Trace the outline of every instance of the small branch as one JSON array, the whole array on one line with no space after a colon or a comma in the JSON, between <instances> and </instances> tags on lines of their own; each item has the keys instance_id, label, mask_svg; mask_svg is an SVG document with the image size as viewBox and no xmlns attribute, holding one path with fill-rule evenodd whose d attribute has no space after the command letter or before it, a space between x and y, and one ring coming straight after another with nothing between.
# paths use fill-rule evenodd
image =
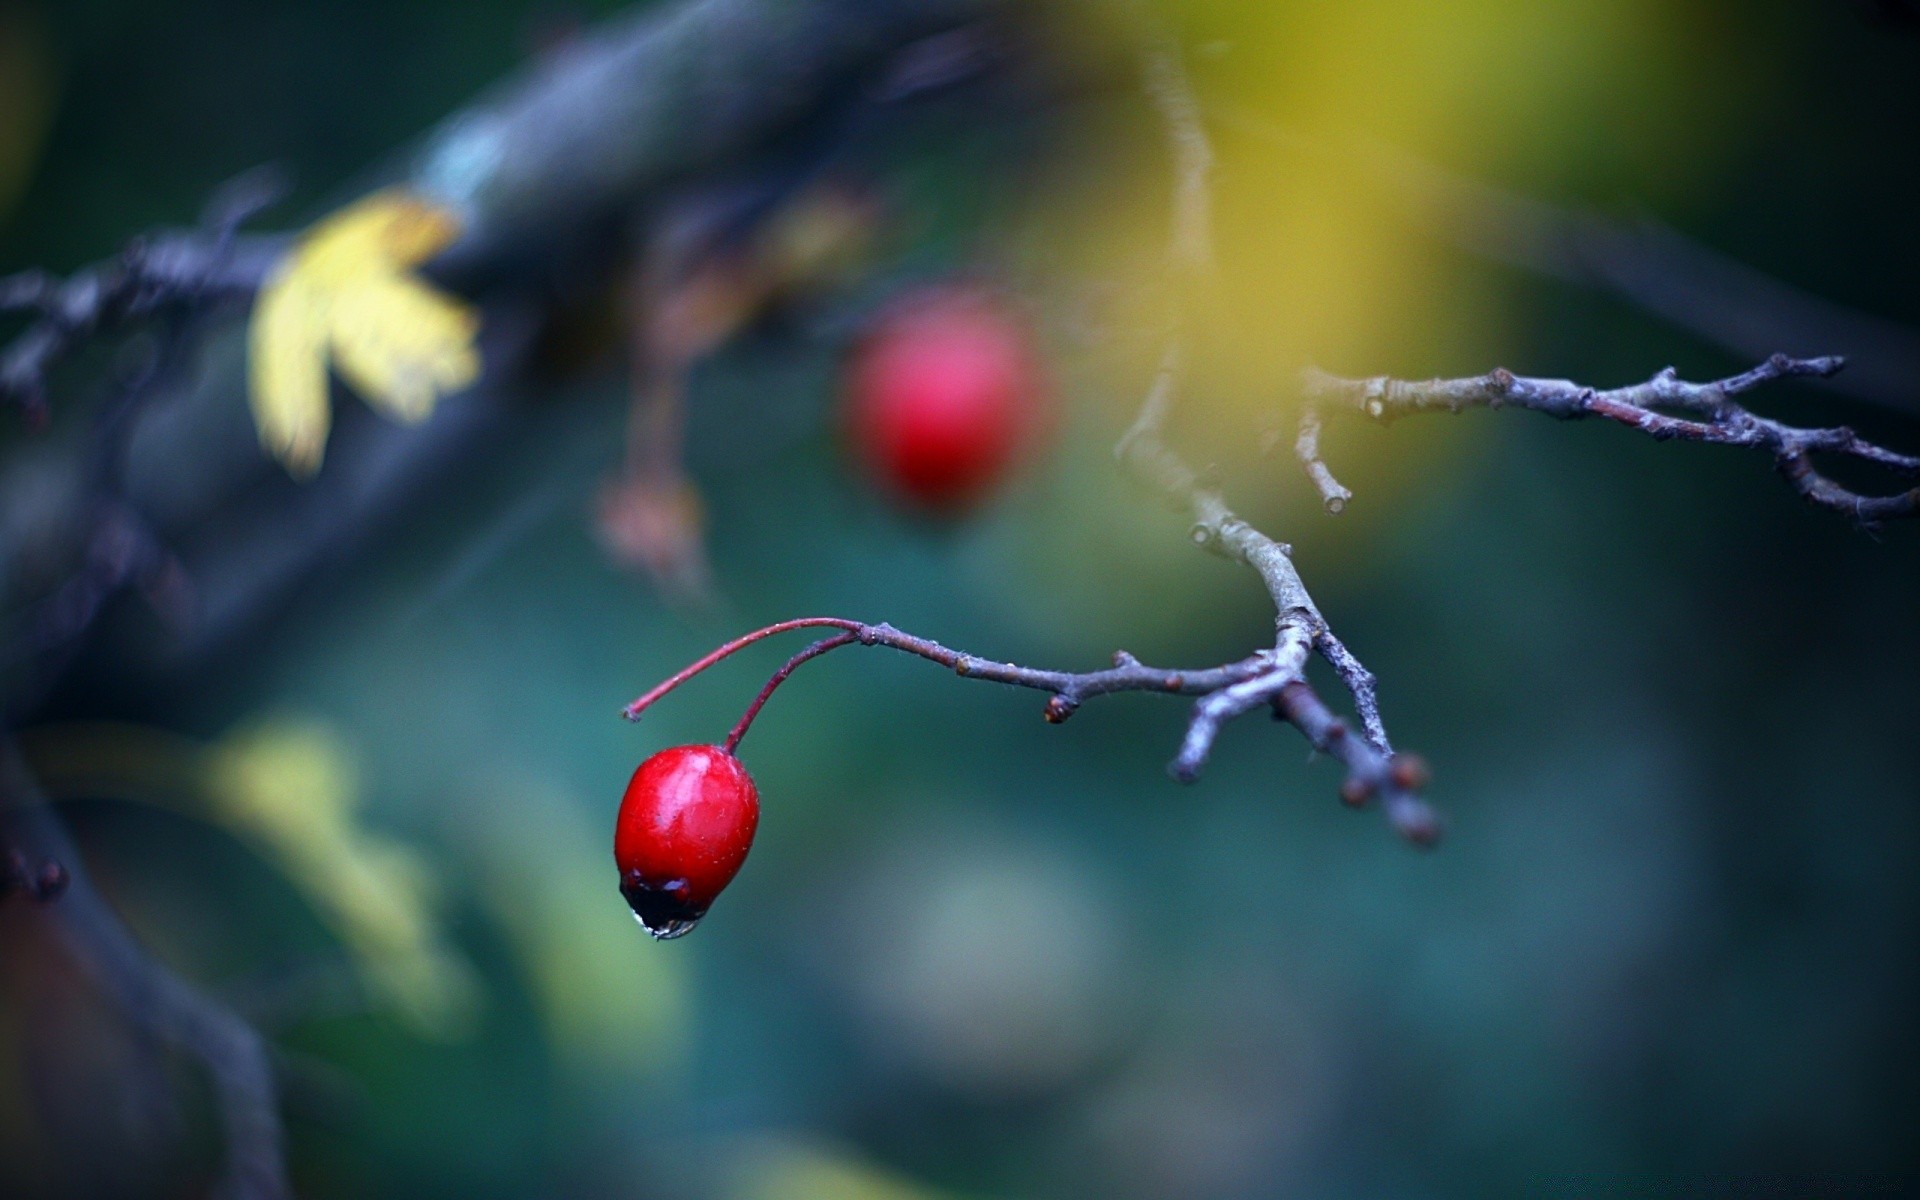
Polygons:
<instances>
[{"instance_id":1,"label":"small branch","mask_svg":"<svg viewBox=\"0 0 1920 1200\"><path fill-rule=\"evenodd\" d=\"M1337 757L1349 773L1339 792L1346 803L1361 804L1378 794L1395 829L1421 846L1434 842L1441 824L1417 793L1425 783L1425 767L1389 751L1372 675L1330 631L1293 565L1291 548L1252 529L1165 444L1162 432L1179 380L1185 282L1213 264L1208 177L1214 156L1174 47L1160 38L1146 57L1146 89L1163 117L1176 164L1169 260L1177 276L1160 365L1137 418L1115 449L1121 463L1192 516L1192 538L1201 546L1254 568L1275 603L1274 647L1228 664L1195 670L1156 669L1119 650L1110 669L1076 674L975 657L888 626L822 616L789 620L732 640L659 683L623 710L630 721L699 673L762 638L805 627L840 630L789 659L764 685L725 743L732 752L775 690L803 663L846 645L883 645L944 666L963 677L1051 692L1043 712L1049 722L1063 722L1089 698L1122 690L1197 696L1180 749L1167 770L1180 781L1197 779L1222 725L1262 706L1301 729L1313 747ZM1368 735L1353 737L1306 683L1306 659L1322 654L1353 693Z\"/></svg>"},{"instance_id":2,"label":"small branch","mask_svg":"<svg viewBox=\"0 0 1920 1200\"><path fill-rule=\"evenodd\" d=\"M240 226L276 201L285 187L276 174L262 168L222 185L208 205L201 228L134 240L119 256L62 280L36 269L0 279L0 313L35 313L39 317L0 352L0 403L18 404L34 424L45 419L48 375L71 353L97 336L115 334L167 313L204 313L232 301L249 299L256 292L287 242L283 237L239 238Z\"/></svg>"},{"instance_id":3,"label":"small branch","mask_svg":"<svg viewBox=\"0 0 1920 1200\"><path fill-rule=\"evenodd\" d=\"M1138 479L1192 516L1191 536L1197 545L1252 568L1266 587L1276 607L1274 647L1236 665L1243 674L1212 689L1196 706L1182 750L1171 768L1177 778L1190 779L1199 771L1221 723L1263 705L1271 705L1276 716L1294 724L1317 749L1337 756L1348 769L1341 797L1356 806L1378 794L1395 829L1416 844L1431 845L1439 835L1440 820L1418 795L1427 772L1406 765L1418 761L1394 755L1379 711L1375 678L1329 629L1292 561L1291 547L1264 535L1236 515L1217 489L1204 485L1196 472L1167 445L1162 434L1179 380L1185 289L1211 262L1209 171L1214 157L1175 46L1156 35L1144 56L1144 86L1162 119L1173 162L1174 188L1168 259L1174 276L1166 345L1139 415L1117 444L1116 456ZM1353 738L1304 680L1305 660L1315 652L1327 661L1351 693L1367 734ZM1317 460L1318 421L1301 435L1303 452Z\"/></svg>"},{"instance_id":4,"label":"small branch","mask_svg":"<svg viewBox=\"0 0 1920 1200\"><path fill-rule=\"evenodd\" d=\"M1390 823L1402 836L1419 845L1431 845L1440 837L1441 827L1434 812L1417 797L1430 778L1424 761L1412 755L1382 755L1373 747L1354 737L1305 682L1290 682L1275 696L1275 716L1293 722L1316 748L1343 761L1349 772L1341 791L1342 801L1354 807L1363 806L1374 794L1381 796Z\"/></svg>"},{"instance_id":5,"label":"small branch","mask_svg":"<svg viewBox=\"0 0 1920 1200\"><path fill-rule=\"evenodd\" d=\"M1584 207L1564 208L1451 171L1392 145L1361 138L1317 139L1230 106L1215 111L1218 120L1263 142L1356 173L1355 185L1400 198L1407 217L1468 253L1542 277L1611 292L1628 303L1741 358L1764 356L1778 345L1794 342L1824 346L1846 357L1850 368L1827 385L1853 398L1911 414L1920 406L1920 330L1816 295L1711 248L1651 218L1621 219Z\"/></svg>"},{"instance_id":6,"label":"small branch","mask_svg":"<svg viewBox=\"0 0 1920 1200\"><path fill-rule=\"evenodd\" d=\"M1369 738L1378 748L1391 754L1392 750L1378 707L1376 678L1329 629L1322 628L1316 636L1314 648L1334 670L1353 696L1356 709L1362 719Z\"/></svg>"},{"instance_id":7,"label":"small branch","mask_svg":"<svg viewBox=\"0 0 1920 1200\"><path fill-rule=\"evenodd\" d=\"M1175 189L1173 195L1172 236L1168 252L1176 267L1197 272L1208 268L1213 260L1211 228L1211 196L1209 180L1214 161L1212 146L1201 117L1201 111L1189 85L1177 46L1163 35L1157 35L1143 62L1146 91L1160 114L1174 159Z\"/></svg>"},{"instance_id":8,"label":"small branch","mask_svg":"<svg viewBox=\"0 0 1920 1200\"><path fill-rule=\"evenodd\" d=\"M1766 383L1787 378L1832 376L1844 365L1839 357L1796 358L1778 354L1742 374L1706 383L1683 382L1670 367L1641 384L1601 391L1568 381L1522 377L1502 369L1472 378L1411 382L1388 378L1346 379L1309 367L1304 374L1305 405L1295 452L1322 495L1329 512L1338 513L1352 494L1335 480L1319 457L1317 437L1323 406L1349 407L1384 423L1408 414L1438 411L1457 413L1473 407L1530 409L1565 420L1600 416L1655 437L1758 449L1770 453L1783 477L1810 503L1844 513L1864 528L1920 514L1920 487L1882 495L1859 494L1836 483L1813 467L1813 454L1830 454L1865 462L1908 478L1920 478L1920 457L1900 454L1861 439L1849 427L1800 428L1755 415L1733 398Z\"/></svg>"},{"instance_id":9,"label":"small branch","mask_svg":"<svg viewBox=\"0 0 1920 1200\"><path fill-rule=\"evenodd\" d=\"M776 633L811 627L837 628L842 632L813 643L787 661L762 687L722 746L732 753L773 692L803 663L846 645L883 646L929 660L963 677L1052 693L1042 713L1049 723L1063 723L1089 698L1128 691L1197 697L1178 752L1168 772L1183 783L1198 778L1221 728L1230 719L1267 706L1305 731L1315 747L1336 756L1348 769L1341 796L1357 806L1376 794L1384 798L1393 827L1417 844L1430 844L1439 834L1438 820L1414 794L1424 781L1424 770L1413 760L1393 755L1365 738L1348 737L1344 723L1332 715L1305 684L1302 672L1312 641L1302 636L1284 636L1280 650L1264 651L1239 661L1201 669L1169 669L1146 666L1124 651L1116 652L1112 668L1078 673L1035 668L964 653L882 623L868 624L837 618L801 618L769 626L730 641L667 679L626 707L625 714L631 721L678 686L742 648Z\"/></svg>"},{"instance_id":10,"label":"small branch","mask_svg":"<svg viewBox=\"0 0 1920 1200\"><path fill-rule=\"evenodd\" d=\"M1319 440L1322 424L1318 408L1310 405L1302 414L1295 449L1296 454L1322 496L1327 512L1338 515L1352 497L1352 492L1337 481L1322 459L1319 450Z\"/></svg>"},{"instance_id":11,"label":"small branch","mask_svg":"<svg viewBox=\"0 0 1920 1200\"><path fill-rule=\"evenodd\" d=\"M764 638L795 629L818 627L832 627L855 633L866 627L857 622L836 618L799 618L770 625L729 641L663 681L624 707L623 716L630 721L637 721L646 709L687 681L740 650Z\"/></svg>"}]
</instances>

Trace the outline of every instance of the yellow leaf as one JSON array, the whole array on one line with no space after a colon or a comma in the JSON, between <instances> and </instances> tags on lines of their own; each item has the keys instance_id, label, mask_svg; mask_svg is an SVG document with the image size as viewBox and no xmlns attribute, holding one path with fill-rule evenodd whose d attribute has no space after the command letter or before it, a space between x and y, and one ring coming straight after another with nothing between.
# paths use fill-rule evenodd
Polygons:
<instances>
[{"instance_id":1,"label":"yellow leaf","mask_svg":"<svg viewBox=\"0 0 1920 1200\"><path fill-rule=\"evenodd\" d=\"M249 332L250 392L256 425L264 448L298 478L310 477L318 469L330 427L323 318L313 289L294 277L270 283L256 304Z\"/></svg>"},{"instance_id":2,"label":"yellow leaf","mask_svg":"<svg viewBox=\"0 0 1920 1200\"><path fill-rule=\"evenodd\" d=\"M426 1037L457 1038L472 1030L482 997L473 965L442 933L445 910L434 873L418 850L364 823L362 782L353 749L331 726L310 718L282 714L242 726L209 746L155 729L109 723L45 726L22 732L23 747L44 785L55 795L107 797L157 805L213 822L244 840L279 870L348 949L368 994Z\"/></svg>"},{"instance_id":3,"label":"yellow leaf","mask_svg":"<svg viewBox=\"0 0 1920 1200\"><path fill-rule=\"evenodd\" d=\"M333 313L334 362L343 379L379 411L404 422L416 423L429 417L438 398L472 382L479 369L472 343L478 323L470 312L401 277L362 280L354 293L358 303L336 307Z\"/></svg>"},{"instance_id":4,"label":"yellow leaf","mask_svg":"<svg viewBox=\"0 0 1920 1200\"><path fill-rule=\"evenodd\" d=\"M952 1200L951 1195L904 1175L887 1170L851 1152L821 1144L796 1141L771 1140L743 1146L735 1164L731 1185L723 1192L732 1200Z\"/></svg>"},{"instance_id":5,"label":"yellow leaf","mask_svg":"<svg viewBox=\"0 0 1920 1200\"><path fill-rule=\"evenodd\" d=\"M427 419L441 398L474 382L481 365L475 341L480 321L475 309L420 280L410 270L452 242L460 230L453 213L396 189L376 193L324 219L303 235L265 284L256 303L249 331L250 400L263 448L297 477L309 477L319 468L331 423L327 368L331 364L351 388L385 416L411 423Z\"/></svg>"},{"instance_id":6,"label":"yellow leaf","mask_svg":"<svg viewBox=\"0 0 1920 1200\"><path fill-rule=\"evenodd\" d=\"M262 846L348 945L367 984L420 1032L437 1037L459 1037L471 1030L478 1000L478 982L464 957L441 939L437 926L438 897L432 873L413 849L360 825L361 787L350 749L327 725L283 717L233 732L207 751L204 778L216 819Z\"/></svg>"}]
</instances>

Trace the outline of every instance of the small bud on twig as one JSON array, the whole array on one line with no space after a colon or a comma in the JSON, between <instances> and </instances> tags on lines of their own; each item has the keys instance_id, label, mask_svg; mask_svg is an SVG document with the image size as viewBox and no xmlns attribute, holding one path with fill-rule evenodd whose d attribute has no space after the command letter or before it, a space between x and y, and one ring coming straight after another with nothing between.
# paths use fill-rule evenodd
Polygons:
<instances>
[{"instance_id":1,"label":"small bud on twig","mask_svg":"<svg viewBox=\"0 0 1920 1200\"><path fill-rule=\"evenodd\" d=\"M1423 759L1414 754L1397 754L1392 758L1389 768L1389 776L1395 786L1405 791L1416 792L1423 790L1431 781L1431 771Z\"/></svg>"},{"instance_id":2,"label":"small bud on twig","mask_svg":"<svg viewBox=\"0 0 1920 1200\"><path fill-rule=\"evenodd\" d=\"M1369 781L1356 775L1349 775L1342 783L1339 790L1340 801L1348 807L1357 809L1364 807L1374 794L1374 785Z\"/></svg>"}]
</instances>

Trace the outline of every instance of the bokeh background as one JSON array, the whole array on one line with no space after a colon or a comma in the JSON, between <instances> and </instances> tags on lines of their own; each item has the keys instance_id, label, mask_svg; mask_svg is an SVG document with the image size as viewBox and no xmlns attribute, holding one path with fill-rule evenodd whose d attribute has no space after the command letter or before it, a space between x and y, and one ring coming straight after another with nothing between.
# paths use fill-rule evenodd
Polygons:
<instances>
[{"instance_id":1,"label":"bokeh background","mask_svg":"<svg viewBox=\"0 0 1920 1200\"><path fill-rule=\"evenodd\" d=\"M616 894L607 838L626 774L662 745L718 739L782 652L743 654L628 727L617 706L727 636L790 615L874 618L1000 659L1091 669L1121 646L1156 664L1236 659L1270 635L1271 612L1249 573L1193 551L1181 523L1121 480L1110 455L1155 357L1167 169L1150 105L1074 39L1086 13L1055 28L1063 84L991 112L934 100L871 141L851 171L882 202L858 269L697 370L688 437L721 601L688 612L608 560L592 530L593 488L618 460L628 389L616 358L567 363L505 451L471 462L242 643L186 672L128 678L111 648L86 659L23 742L61 798L101 887L157 954L250 1017L275 1044L300 1195L762 1198L1797 1195L1899 1192L1915 1167L1920 880L1920 562L1911 528L1869 537L1801 504L1758 456L1507 413L1330 428L1328 458L1358 499L1328 518L1286 454L1259 455L1260 434L1288 423L1296 365L1425 376L1492 367L1615 385L1671 364L1702 378L1750 365L1609 295L1474 258L1440 235L1419 201L1344 157L1376 143L1548 202L1659 222L1807 291L1916 328L1919 35L1889 6L1766 0L1204 3L1167 7L1216 139L1219 266L1174 434L1260 527L1288 541L1333 625L1379 675L1395 741L1432 761L1449 840L1421 854L1333 801L1338 776L1283 725L1238 723L1191 789L1163 774L1186 712L1178 701L1118 696L1048 727L1034 695L968 683L882 651L846 650L796 675L744 744L766 811L748 868L692 938L647 941ZM139 229L188 222L217 182L262 161L293 167L308 215L447 112L615 4L11 0L0 12L0 271L95 261ZM1045 342L1062 411L1051 449L980 514L939 524L899 512L848 463L834 415L845 337L903 286L959 276L1003 288ZM197 1194L217 1152L198 1070L137 1036L12 905L0 912L0 1193L28 1196ZM1920 435L1920 380L1902 409L1792 385L1753 398L1774 415L1853 425L1909 449Z\"/></svg>"}]
</instances>

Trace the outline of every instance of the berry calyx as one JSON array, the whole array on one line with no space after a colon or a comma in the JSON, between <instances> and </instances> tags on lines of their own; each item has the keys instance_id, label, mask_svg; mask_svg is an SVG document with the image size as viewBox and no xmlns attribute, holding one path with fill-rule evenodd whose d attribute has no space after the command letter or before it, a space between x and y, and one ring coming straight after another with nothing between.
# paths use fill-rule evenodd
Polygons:
<instances>
[{"instance_id":1,"label":"berry calyx","mask_svg":"<svg viewBox=\"0 0 1920 1200\"><path fill-rule=\"evenodd\" d=\"M662 750L641 763L624 792L616 824L614 850L621 891L639 921L655 939L664 940L688 933L738 872L751 846L760 815L757 791L749 774L733 754L717 745L687 745Z\"/></svg>"},{"instance_id":2,"label":"berry calyx","mask_svg":"<svg viewBox=\"0 0 1920 1200\"><path fill-rule=\"evenodd\" d=\"M921 507L952 513L977 503L1002 481L1039 429L1047 395L1043 371L1024 324L989 295L976 289L942 286L899 300L874 324L855 349L846 374L845 417L851 442L866 467L889 491Z\"/></svg>"}]
</instances>

